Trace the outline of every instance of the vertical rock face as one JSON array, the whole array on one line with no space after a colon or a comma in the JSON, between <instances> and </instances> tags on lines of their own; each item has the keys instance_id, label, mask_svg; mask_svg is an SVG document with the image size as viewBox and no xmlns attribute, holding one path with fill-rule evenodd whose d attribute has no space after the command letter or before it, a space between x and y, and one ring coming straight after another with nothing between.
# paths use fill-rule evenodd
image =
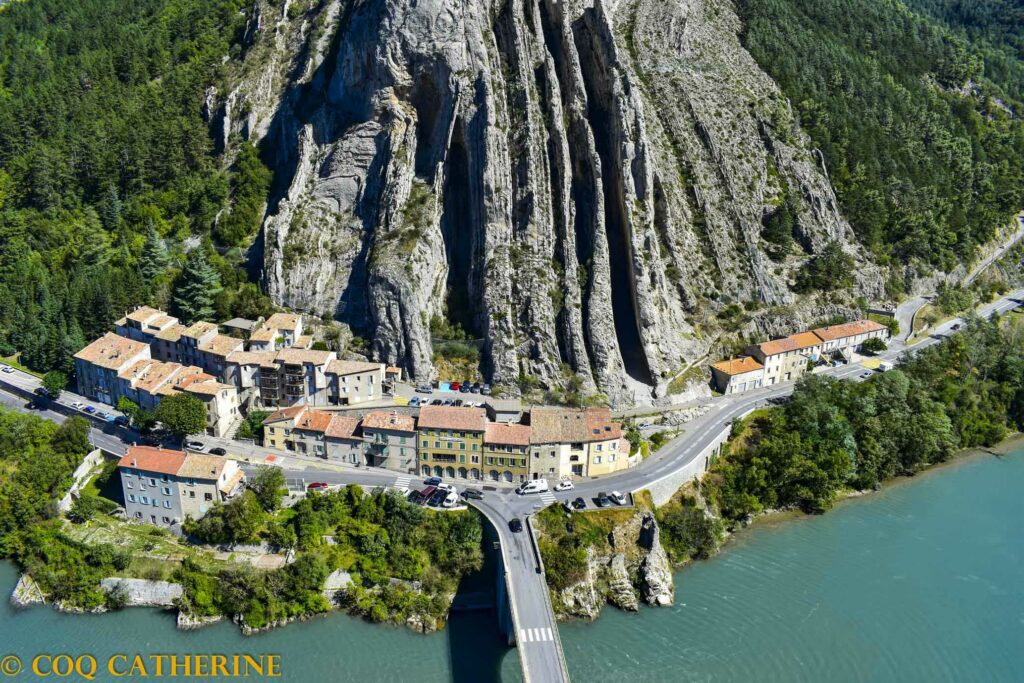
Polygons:
<instances>
[{"instance_id":1,"label":"vertical rock face","mask_svg":"<svg viewBox=\"0 0 1024 683\"><path fill-rule=\"evenodd\" d=\"M835 239L863 263L821 165L792 118L787 103L738 42L740 26L729 0L353 0L320 5L289 41L277 37L274 68L290 63L290 83L254 75L226 101L238 114L228 113L224 131L266 137L279 191L263 227L265 278L269 293L281 304L340 319L370 338L375 355L420 379L432 376L430 319L444 316L484 342L483 371L492 381L511 385L522 372L555 383L569 369L618 404L647 402L664 393L670 378L706 353L711 340L692 326L733 301L794 302L788 284L803 261ZM796 202L802 255L771 263L760 235L762 221L787 197ZM873 294L881 278L862 266L860 293Z\"/></svg>"}]
</instances>

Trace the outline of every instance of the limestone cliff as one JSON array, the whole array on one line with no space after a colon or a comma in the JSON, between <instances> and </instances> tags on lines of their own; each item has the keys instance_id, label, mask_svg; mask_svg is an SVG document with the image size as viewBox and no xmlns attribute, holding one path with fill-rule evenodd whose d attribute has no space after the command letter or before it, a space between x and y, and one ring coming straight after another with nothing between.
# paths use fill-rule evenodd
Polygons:
<instances>
[{"instance_id":1,"label":"limestone cliff","mask_svg":"<svg viewBox=\"0 0 1024 683\"><path fill-rule=\"evenodd\" d=\"M621 609L637 611L641 601L652 606L671 606L674 599L674 586L669 559L661 544L658 526L653 512L641 510L624 521L614 525L605 543L588 546L586 550L586 570L584 578L552 594L556 614L565 617L596 619L604 602L608 602Z\"/></svg>"},{"instance_id":2,"label":"limestone cliff","mask_svg":"<svg viewBox=\"0 0 1024 683\"><path fill-rule=\"evenodd\" d=\"M878 296L882 279L854 241L851 229L840 213L822 161L794 120L787 101L739 43L739 21L730 0L324 0L292 0L281 6L261 2L252 17L237 88L226 94L211 93L207 103L226 147L238 136L261 140L275 171L276 190L265 221L261 244L266 287L278 303L340 319L371 339L373 354L421 379L432 377L431 319L447 318L483 341L482 371L493 382L511 385L524 372L553 384L569 370L585 378L585 389L603 391L616 403L647 403L666 393L669 381L715 343L715 313L734 301L805 306L790 290L795 270L832 240L858 260L857 294ZM762 223L787 197L796 210L799 252L773 262L761 236Z\"/></svg>"}]
</instances>

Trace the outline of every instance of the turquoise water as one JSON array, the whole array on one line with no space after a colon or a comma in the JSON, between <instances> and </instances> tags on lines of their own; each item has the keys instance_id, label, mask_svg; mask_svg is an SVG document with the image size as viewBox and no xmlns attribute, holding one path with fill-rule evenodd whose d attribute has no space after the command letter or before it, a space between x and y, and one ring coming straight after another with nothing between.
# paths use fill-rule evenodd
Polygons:
<instances>
[{"instance_id":1,"label":"turquoise water","mask_svg":"<svg viewBox=\"0 0 1024 683\"><path fill-rule=\"evenodd\" d=\"M826 515L754 529L713 560L697 564L677 574L677 606L628 614L607 607L598 622L566 624L560 630L573 681L1024 681L1024 531L1024 452L1008 458L972 459L905 482L874 495L845 503ZM154 610L127 610L118 614L69 616L44 608L16 611L0 606L0 655L14 653L26 660L41 652L91 653L102 659L114 653L222 653L281 654L285 681L462 681L519 680L517 653L501 646L491 613L459 613L445 632L422 637L401 629L370 625L343 615L333 615L246 639L228 623L186 634L175 630L172 616ZM0 564L0 588L13 587L17 574L9 564Z\"/></svg>"}]
</instances>

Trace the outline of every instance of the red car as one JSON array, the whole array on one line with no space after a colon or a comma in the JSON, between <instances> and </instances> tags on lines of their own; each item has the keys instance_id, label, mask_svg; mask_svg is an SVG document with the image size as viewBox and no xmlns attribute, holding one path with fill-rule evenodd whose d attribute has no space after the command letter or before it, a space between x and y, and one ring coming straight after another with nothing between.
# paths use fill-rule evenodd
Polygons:
<instances>
[{"instance_id":1,"label":"red car","mask_svg":"<svg viewBox=\"0 0 1024 683\"><path fill-rule=\"evenodd\" d=\"M315 482L307 485L307 491L311 493L314 492L319 492L326 491L329 487L328 483L322 482Z\"/></svg>"},{"instance_id":2,"label":"red car","mask_svg":"<svg viewBox=\"0 0 1024 683\"><path fill-rule=\"evenodd\" d=\"M458 382L452 382L450 385L450 390L453 391L459 391L462 385Z\"/></svg>"}]
</instances>

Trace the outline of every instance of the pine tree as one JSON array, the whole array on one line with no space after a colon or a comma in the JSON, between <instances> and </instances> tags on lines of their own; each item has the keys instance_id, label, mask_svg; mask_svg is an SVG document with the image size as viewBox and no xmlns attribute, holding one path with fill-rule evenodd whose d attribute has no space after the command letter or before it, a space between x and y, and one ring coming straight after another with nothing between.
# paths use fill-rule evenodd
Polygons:
<instances>
[{"instance_id":1,"label":"pine tree","mask_svg":"<svg viewBox=\"0 0 1024 683\"><path fill-rule=\"evenodd\" d=\"M140 272L146 282L151 282L165 271L170 261L169 255L164 241L159 235L152 224L150 224L146 240L144 244L140 262Z\"/></svg>"},{"instance_id":2,"label":"pine tree","mask_svg":"<svg viewBox=\"0 0 1024 683\"><path fill-rule=\"evenodd\" d=\"M214 299L222 289L219 273L209 262L203 248L198 246L189 252L182 272L177 282L173 298L173 303L178 314L184 322L189 323L202 319L210 320L214 315Z\"/></svg>"}]
</instances>

